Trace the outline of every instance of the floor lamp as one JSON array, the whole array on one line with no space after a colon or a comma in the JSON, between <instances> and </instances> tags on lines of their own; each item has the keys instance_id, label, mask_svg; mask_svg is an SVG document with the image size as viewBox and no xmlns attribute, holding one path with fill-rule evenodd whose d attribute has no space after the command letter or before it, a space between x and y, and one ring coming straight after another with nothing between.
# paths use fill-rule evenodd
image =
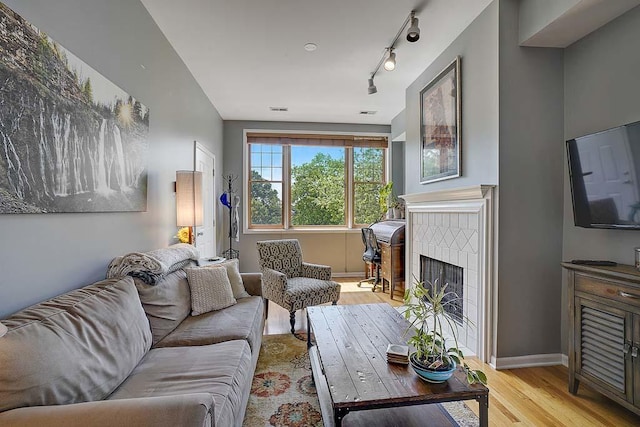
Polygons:
<instances>
[{"instance_id":1,"label":"floor lamp","mask_svg":"<svg viewBox=\"0 0 640 427\"><path fill-rule=\"evenodd\" d=\"M196 171L176 171L176 201L177 227L189 227L189 244L195 244L194 227L203 225L203 211L202 190L203 176L202 172Z\"/></svg>"}]
</instances>

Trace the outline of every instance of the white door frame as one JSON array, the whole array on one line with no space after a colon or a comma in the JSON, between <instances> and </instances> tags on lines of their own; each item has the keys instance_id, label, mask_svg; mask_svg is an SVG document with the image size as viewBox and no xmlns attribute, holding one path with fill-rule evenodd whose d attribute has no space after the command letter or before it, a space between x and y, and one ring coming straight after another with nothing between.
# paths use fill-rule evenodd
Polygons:
<instances>
[{"instance_id":1,"label":"white door frame","mask_svg":"<svg viewBox=\"0 0 640 427\"><path fill-rule=\"evenodd\" d=\"M203 217L205 221L210 220L212 223L207 225L211 227L210 238L211 249L206 251L206 253L200 253L201 257L205 258L214 257L217 253L217 209L215 183L215 155L204 146L196 141L194 141L193 164L194 171L198 169L198 165L199 155L207 157L210 161L212 166L211 174L203 171L203 190L209 188L210 190L208 195L203 194ZM195 227L194 233L195 235L195 244L197 248L198 236L202 236L205 231L201 229L205 227Z\"/></svg>"}]
</instances>

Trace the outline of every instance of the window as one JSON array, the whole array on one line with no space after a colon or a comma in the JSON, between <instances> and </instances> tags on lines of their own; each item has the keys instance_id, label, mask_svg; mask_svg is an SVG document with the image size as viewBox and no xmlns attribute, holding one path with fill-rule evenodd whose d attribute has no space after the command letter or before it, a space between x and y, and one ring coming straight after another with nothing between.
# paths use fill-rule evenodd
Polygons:
<instances>
[{"instance_id":1,"label":"window","mask_svg":"<svg viewBox=\"0 0 640 427\"><path fill-rule=\"evenodd\" d=\"M366 148L353 148L353 164L354 176L353 180L354 194L354 222L357 224L369 224L379 218L380 214L380 208L378 192L385 183L384 170L384 151L380 149L366 147Z\"/></svg>"},{"instance_id":2,"label":"window","mask_svg":"<svg viewBox=\"0 0 640 427\"><path fill-rule=\"evenodd\" d=\"M250 208L250 224L257 226L271 226L283 224L283 197L283 147L279 145L256 144L250 155L251 163L249 184L251 199Z\"/></svg>"},{"instance_id":3,"label":"window","mask_svg":"<svg viewBox=\"0 0 640 427\"><path fill-rule=\"evenodd\" d=\"M346 192L345 149L336 147L313 147L291 145L291 226L313 226L317 225L334 226L345 226L346 212L345 206Z\"/></svg>"},{"instance_id":4,"label":"window","mask_svg":"<svg viewBox=\"0 0 640 427\"><path fill-rule=\"evenodd\" d=\"M386 182L386 161L387 137L359 137L339 135L286 135L247 133L248 169L248 225L250 229L285 229L323 227L353 228L372 223L381 217L378 197L378 191Z\"/></svg>"}]
</instances>

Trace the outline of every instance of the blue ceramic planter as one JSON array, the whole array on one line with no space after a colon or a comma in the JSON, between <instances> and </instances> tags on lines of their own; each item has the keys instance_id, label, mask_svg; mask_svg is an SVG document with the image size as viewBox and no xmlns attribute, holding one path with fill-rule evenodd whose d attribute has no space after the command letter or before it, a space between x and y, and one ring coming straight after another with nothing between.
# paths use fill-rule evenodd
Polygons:
<instances>
[{"instance_id":1,"label":"blue ceramic planter","mask_svg":"<svg viewBox=\"0 0 640 427\"><path fill-rule=\"evenodd\" d=\"M448 370L440 370L436 371L434 370L426 369L420 364L415 361L415 353L411 353L410 358L411 366L420 378L428 382L435 383L442 383L448 380L453 374L456 368L455 362L453 362L453 366Z\"/></svg>"}]
</instances>

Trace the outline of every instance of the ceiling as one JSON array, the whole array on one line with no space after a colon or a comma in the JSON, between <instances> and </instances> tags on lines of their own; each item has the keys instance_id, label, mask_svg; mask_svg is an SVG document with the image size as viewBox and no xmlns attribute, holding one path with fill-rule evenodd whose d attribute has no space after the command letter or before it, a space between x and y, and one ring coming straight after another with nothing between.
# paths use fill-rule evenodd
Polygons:
<instances>
[{"instance_id":1,"label":"ceiling","mask_svg":"<svg viewBox=\"0 0 640 427\"><path fill-rule=\"evenodd\" d=\"M405 90L419 75L492 0L197 0L142 0L142 2L216 108L224 120L253 120L388 124L404 108ZM419 42L408 43L403 32L396 49L397 67L393 72L379 71L374 80L379 92L369 96L366 81L412 9L418 11L421 33ZM308 53L303 46L309 42L317 44L317 50ZM288 112L272 112L269 107L287 107ZM360 111L376 111L375 115L361 115Z\"/></svg>"}]
</instances>

